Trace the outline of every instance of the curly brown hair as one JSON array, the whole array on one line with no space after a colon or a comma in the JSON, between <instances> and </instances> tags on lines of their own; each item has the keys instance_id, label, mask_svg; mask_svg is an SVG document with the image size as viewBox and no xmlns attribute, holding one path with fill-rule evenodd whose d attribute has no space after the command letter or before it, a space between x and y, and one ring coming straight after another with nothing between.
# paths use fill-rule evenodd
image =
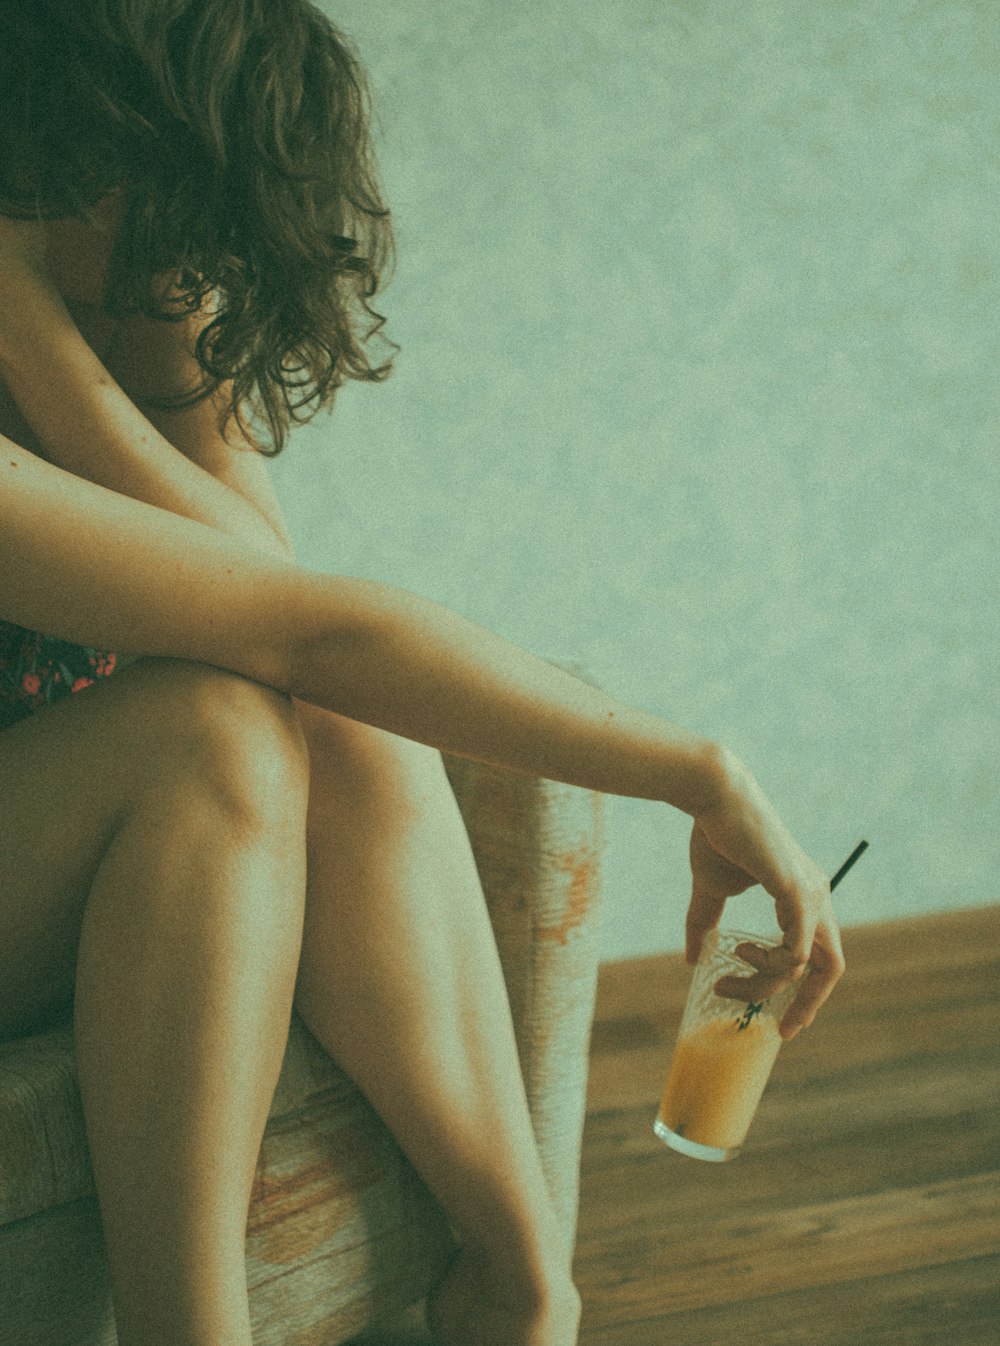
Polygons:
<instances>
[{"instance_id":1,"label":"curly brown hair","mask_svg":"<svg viewBox=\"0 0 1000 1346\"><path fill-rule=\"evenodd\" d=\"M367 77L348 40L310 0L0 0L0 213L19 218L80 217L100 228L92 209L114 190L124 189L124 214L108 267L103 308L117 318L136 313L178 322L210 302L212 318L199 333L195 352L202 376L198 388L154 403L172 410L192 405L232 380L232 395L219 428L224 432L232 416L254 442L244 409L263 423L273 457L284 448L292 422L303 423L331 403L346 378L379 381L391 373L393 357L374 365L363 348L386 321L369 303L396 255L388 211L381 200L371 143L371 101Z\"/></svg>"}]
</instances>

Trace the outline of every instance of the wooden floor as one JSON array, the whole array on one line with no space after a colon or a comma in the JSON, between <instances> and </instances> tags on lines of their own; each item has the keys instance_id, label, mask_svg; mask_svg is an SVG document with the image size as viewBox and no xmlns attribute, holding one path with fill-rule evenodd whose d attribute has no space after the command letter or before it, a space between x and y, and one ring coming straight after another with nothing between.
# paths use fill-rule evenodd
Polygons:
<instances>
[{"instance_id":1,"label":"wooden floor","mask_svg":"<svg viewBox=\"0 0 1000 1346\"><path fill-rule=\"evenodd\" d=\"M577 1278L586 1305L580 1346L925 1346L998 1346L1000 1332L1000 907L861 928L843 933L849 971L812 1027L782 1049L742 1155L727 1165L708 1164L676 1156L650 1132L686 991L688 973L679 955L607 965L602 969L584 1145Z\"/></svg>"}]
</instances>

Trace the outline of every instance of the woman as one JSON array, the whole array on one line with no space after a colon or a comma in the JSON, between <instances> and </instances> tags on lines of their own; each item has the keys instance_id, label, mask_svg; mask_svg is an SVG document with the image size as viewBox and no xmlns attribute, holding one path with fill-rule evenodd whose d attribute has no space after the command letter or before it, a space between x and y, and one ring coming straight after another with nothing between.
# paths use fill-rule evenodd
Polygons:
<instances>
[{"instance_id":1,"label":"woman","mask_svg":"<svg viewBox=\"0 0 1000 1346\"><path fill-rule=\"evenodd\" d=\"M343 37L305 0L0 0L0 530L0 1037L18 1036L73 1008L81 1091L107 1242L121 1346L245 1346L251 1342L243 1255L250 1186L294 1004L314 1034L364 1089L452 1219L461 1249L429 1308L443 1346L571 1346L580 1306L535 1149L499 965L470 849L441 764L440 749L602 791L662 801L692 816L689 960L731 896L759 881L773 897L786 941L775 954L747 950L758 973L719 992L755 999L803 978L781 1030L788 1038L811 1021L844 968L827 881L784 826L746 766L721 746L618 702L433 603L403 590L298 568L261 453L282 448L291 422L330 402L345 377L384 378L365 348L380 319L370 307L392 244L369 156L365 80Z\"/></svg>"}]
</instances>

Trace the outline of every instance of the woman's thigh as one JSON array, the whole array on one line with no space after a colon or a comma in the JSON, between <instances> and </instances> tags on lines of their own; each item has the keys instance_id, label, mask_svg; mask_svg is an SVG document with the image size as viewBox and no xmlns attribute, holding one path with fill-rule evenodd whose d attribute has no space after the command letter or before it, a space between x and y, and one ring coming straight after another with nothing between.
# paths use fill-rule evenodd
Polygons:
<instances>
[{"instance_id":1,"label":"woman's thigh","mask_svg":"<svg viewBox=\"0 0 1000 1346\"><path fill-rule=\"evenodd\" d=\"M464 822L446 773L441 752L428 746L305 703L295 701L311 758L309 813L309 853L318 860L321 851L326 864L339 860L355 879L392 872L399 865L401 853L423 855L444 870L448 870L479 898L483 895Z\"/></svg>"},{"instance_id":2,"label":"woman's thigh","mask_svg":"<svg viewBox=\"0 0 1000 1346\"><path fill-rule=\"evenodd\" d=\"M128 809L148 790L169 788L169 780L181 778L193 735L238 686L251 689L263 702L278 695L223 671L183 660L148 658L139 660L107 680L43 709L0 732L0 1039L23 1034L69 1006L71 999L80 929L90 886L105 850Z\"/></svg>"}]
</instances>

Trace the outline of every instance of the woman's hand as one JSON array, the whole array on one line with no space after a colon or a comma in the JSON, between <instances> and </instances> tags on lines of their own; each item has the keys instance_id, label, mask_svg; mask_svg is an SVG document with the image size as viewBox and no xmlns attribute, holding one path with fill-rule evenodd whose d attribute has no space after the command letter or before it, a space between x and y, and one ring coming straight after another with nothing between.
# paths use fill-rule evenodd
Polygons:
<instances>
[{"instance_id":1,"label":"woman's hand","mask_svg":"<svg viewBox=\"0 0 1000 1346\"><path fill-rule=\"evenodd\" d=\"M740 944L736 953L758 970L751 977L724 977L715 987L720 994L749 1002L766 999L801 978L803 984L779 1027L787 1040L812 1021L845 969L838 927L832 909L828 879L794 839L746 765L730 757L720 798L695 818L690 847L693 889L686 925L686 951L688 963L696 963L704 935L719 922L727 899L758 883L772 896L784 941L778 949L766 949L750 944Z\"/></svg>"}]
</instances>

